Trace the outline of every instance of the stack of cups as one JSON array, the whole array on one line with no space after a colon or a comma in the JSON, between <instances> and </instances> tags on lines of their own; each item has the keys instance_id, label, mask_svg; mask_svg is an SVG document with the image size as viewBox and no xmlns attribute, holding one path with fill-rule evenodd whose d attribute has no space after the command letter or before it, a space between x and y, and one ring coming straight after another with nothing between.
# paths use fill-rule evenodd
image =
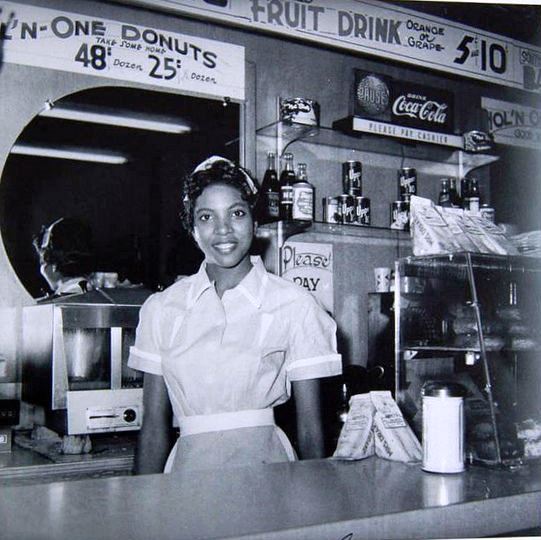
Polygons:
<instances>
[{"instance_id":1,"label":"stack of cups","mask_svg":"<svg viewBox=\"0 0 541 540\"><path fill-rule=\"evenodd\" d=\"M374 269L375 283L375 291L380 293L383 292L388 292L394 290L394 272L392 268L386 267L377 267Z\"/></svg>"}]
</instances>

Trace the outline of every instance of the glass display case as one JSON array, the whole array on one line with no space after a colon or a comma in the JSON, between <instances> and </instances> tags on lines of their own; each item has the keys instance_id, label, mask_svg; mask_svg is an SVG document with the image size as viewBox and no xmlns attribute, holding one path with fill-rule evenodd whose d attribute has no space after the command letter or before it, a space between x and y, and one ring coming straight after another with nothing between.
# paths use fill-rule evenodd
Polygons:
<instances>
[{"instance_id":1,"label":"glass display case","mask_svg":"<svg viewBox=\"0 0 541 540\"><path fill-rule=\"evenodd\" d=\"M437 380L458 382L466 388L465 416L466 459L471 463L480 463L495 466L513 466L541 456L541 340L541 259L500 256L471 253L458 253L450 255L407 257L396 262L395 309L395 385L396 399L417 435L421 438L421 388L426 381Z\"/></svg>"}]
</instances>

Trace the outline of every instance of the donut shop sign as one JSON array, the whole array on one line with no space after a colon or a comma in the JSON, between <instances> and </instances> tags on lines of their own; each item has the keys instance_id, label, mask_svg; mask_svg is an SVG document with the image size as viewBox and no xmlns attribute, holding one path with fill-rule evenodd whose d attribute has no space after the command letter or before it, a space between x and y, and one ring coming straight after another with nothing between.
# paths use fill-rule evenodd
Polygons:
<instances>
[{"instance_id":1,"label":"donut shop sign","mask_svg":"<svg viewBox=\"0 0 541 540\"><path fill-rule=\"evenodd\" d=\"M4 11L0 28L3 39L4 62L10 63L141 83L174 89L191 94L220 98L227 97L240 101L245 99L245 76L244 47L155 28L107 19L11 2L3 2L2 6Z\"/></svg>"},{"instance_id":2,"label":"donut shop sign","mask_svg":"<svg viewBox=\"0 0 541 540\"><path fill-rule=\"evenodd\" d=\"M151 7L230 24L264 32L276 33L365 54L498 84L541 93L541 49L506 37L403 7L400 2L385 3L374 0L117 0L125 3ZM471 8L465 3L464 10Z\"/></svg>"},{"instance_id":3,"label":"donut shop sign","mask_svg":"<svg viewBox=\"0 0 541 540\"><path fill-rule=\"evenodd\" d=\"M482 108L486 111L489 125L489 132L494 136L494 143L541 150L541 108L532 107L500 100L483 97L481 103Z\"/></svg>"}]
</instances>

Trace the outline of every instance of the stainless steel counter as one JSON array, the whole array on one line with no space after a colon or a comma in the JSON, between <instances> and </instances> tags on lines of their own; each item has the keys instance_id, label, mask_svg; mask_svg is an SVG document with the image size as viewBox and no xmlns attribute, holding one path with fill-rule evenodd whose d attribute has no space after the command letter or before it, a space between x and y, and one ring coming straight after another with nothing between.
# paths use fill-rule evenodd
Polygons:
<instances>
[{"instance_id":1,"label":"stainless steel counter","mask_svg":"<svg viewBox=\"0 0 541 540\"><path fill-rule=\"evenodd\" d=\"M227 470L187 474L126 477L1 488L0 507L1 536L3 540L51 539L104 540L145 540L230 538L293 539L446 538L490 536L541 526L541 464L512 471L498 471L475 467L457 475L437 475L421 471L419 465L408 465L371 458L358 462L320 460L236 468Z\"/></svg>"}]
</instances>

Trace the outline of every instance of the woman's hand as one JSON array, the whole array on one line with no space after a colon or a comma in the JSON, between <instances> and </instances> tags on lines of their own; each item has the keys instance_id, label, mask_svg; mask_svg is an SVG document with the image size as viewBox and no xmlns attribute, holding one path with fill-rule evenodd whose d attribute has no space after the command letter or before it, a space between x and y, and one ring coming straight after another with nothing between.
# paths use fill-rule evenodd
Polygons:
<instances>
[{"instance_id":1,"label":"woman's hand","mask_svg":"<svg viewBox=\"0 0 541 540\"><path fill-rule=\"evenodd\" d=\"M324 445L323 428L321 419L320 400L320 388L319 379L310 379L308 380L294 381L292 383L296 409L297 431L298 446L301 459L312 459L324 457Z\"/></svg>"}]
</instances>

